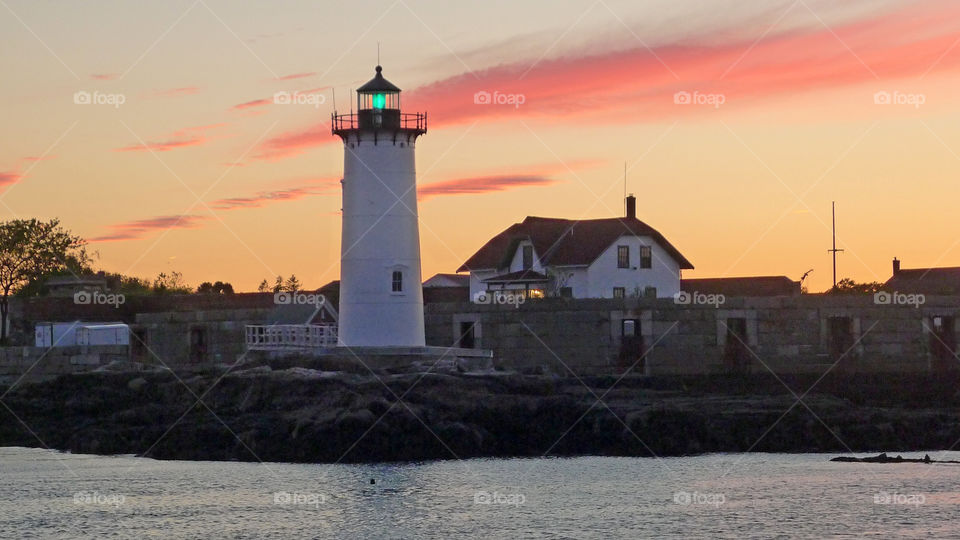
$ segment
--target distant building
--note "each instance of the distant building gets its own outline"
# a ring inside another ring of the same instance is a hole
[[[448,274],[438,273],[423,283],[423,295],[425,304],[448,302],[468,302],[470,299],[470,276],[463,274]]]
[[[462,287],[469,287],[470,277],[469,275],[459,274],[437,273],[423,283],[423,288],[439,288]]]
[[[901,269],[901,261],[894,257],[893,262],[893,273],[884,286],[885,290],[909,293],[918,293],[930,295],[955,295],[960,294],[960,267],[923,268],[911,269]]]
[[[62,297],[70,297],[80,292],[85,292],[89,293],[98,292],[103,292],[107,290],[107,282],[105,278],[97,276],[81,276],[70,275],[66,276],[58,276],[47,279],[43,284],[47,289],[49,296]]]
[[[681,289],[687,293],[721,294],[727,297],[793,296],[801,294],[801,286],[799,281],[794,281],[785,276],[757,276],[751,277],[681,279]]]
[[[613,298],[633,296],[656,297],[671,297],[680,291],[680,270],[693,268],[692,264],[659,232],[636,218],[636,198],[631,195],[627,199],[626,217],[583,220],[537,217],[527,217],[523,222],[514,224],[491,239],[463,264],[457,272],[470,272],[470,296],[474,297],[483,292],[498,290],[512,291],[532,297],[555,296],[578,298]]]

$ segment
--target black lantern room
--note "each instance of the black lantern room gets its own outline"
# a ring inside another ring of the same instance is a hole
[[[400,106],[400,89],[382,76],[382,67],[377,65],[375,77],[357,89],[357,113],[348,115],[333,115],[333,133],[343,137],[352,133],[364,131],[404,133],[416,136],[426,132],[426,113],[402,113]]]

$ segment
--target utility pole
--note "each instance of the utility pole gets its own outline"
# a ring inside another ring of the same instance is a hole
[[[837,283],[837,273],[836,256],[838,252],[842,252],[845,250],[836,248],[836,232],[835,209],[835,200],[832,203],[832,249],[828,250],[828,252],[832,253],[833,265],[833,287],[835,290]]]

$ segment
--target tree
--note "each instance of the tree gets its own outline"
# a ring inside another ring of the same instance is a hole
[[[277,293],[283,291],[284,283],[282,276],[278,275],[275,280],[275,282],[272,289],[272,292]]]
[[[296,292],[300,290],[302,286],[301,282],[298,280],[294,274],[290,274],[292,275],[284,282],[283,286],[283,290],[289,292]]]
[[[208,282],[202,282],[197,288],[196,292],[199,294],[209,294],[214,292],[214,287],[212,283]]]
[[[234,294],[234,290],[231,284],[224,282],[218,281],[213,284],[213,292],[217,294]]]
[[[176,271],[172,271],[168,274],[162,271],[154,281],[153,285],[154,293],[162,294],[166,293],[181,294],[190,293],[191,289],[183,282],[182,273]]]
[[[267,280],[265,278],[260,284],[258,287],[258,292],[264,293],[266,292],[270,292],[270,287]]]
[[[216,283],[205,282],[201,283],[196,292],[200,294],[233,294],[234,292],[232,285],[221,281],[214,282]]]
[[[831,288],[828,292],[831,294],[872,294],[881,290],[884,284],[877,282],[866,282],[862,283],[856,282],[849,278],[845,278],[836,283],[835,287]]]
[[[7,343],[6,329],[9,310],[9,297],[11,293],[15,294],[30,283],[58,272],[66,271],[77,273],[85,271],[88,267],[90,259],[85,250],[85,241],[62,227],[58,218],[45,222],[34,219],[17,219],[0,223],[0,343]]]

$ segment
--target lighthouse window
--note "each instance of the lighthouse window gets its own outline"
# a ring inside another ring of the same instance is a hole
[[[386,100],[386,94],[373,94],[373,108],[377,109],[381,109],[385,108]]]
[[[403,292],[403,271],[392,271],[392,292]]]

